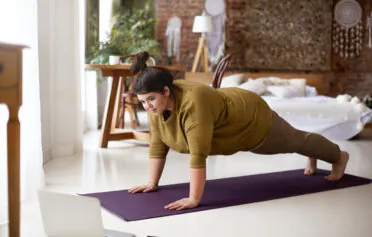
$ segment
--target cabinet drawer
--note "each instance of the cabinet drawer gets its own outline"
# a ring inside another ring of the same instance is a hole
[[[1,69],[0,76],[0,88],[8,87],[16,85],[19,77],[18,66],[20,58],[17,50],[14,50],[0,49],[0,66],[2,70]]]

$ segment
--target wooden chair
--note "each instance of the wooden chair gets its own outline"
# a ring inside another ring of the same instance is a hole
[[[217,66],[213,76],[212,85],[213,88],[220,88],[221,82],[225,71],[227,67],[231,60],[231,55],[229,54],[222,58]]]
[[[128,112],[131,122],[131,126],[134,131],[140,124],[138,117],[138,105],[139,103],[136,94],[134,94],[132,90],[133,78],[133,74],[128,78],[121,78],[120,88],[121,88],[120,96],[119,109],[118,117],[116,127],[124,129],[125,125],[125,113]],[[120,58],[120,63],[131,64],[135,56],[136,55],[127,55],[129,56],[124,56]],[[149,65],[153,66],[157,64],[154,58],[150,57],[148,61],[150,61]]]

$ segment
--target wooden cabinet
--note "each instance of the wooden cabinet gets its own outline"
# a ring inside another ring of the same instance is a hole
[[[14,50],[4,49],[1,52],[0,57],[0,61],[2,65],[3,70],[2,71],[0,83],[0,87],[8,87],[16,85],[18,80],[18,72],[17,68],[19,57],[18,53]]]
[[[4,103],[8,106],[9,114],[9,118],[7,126],[7,142],[8,174],[8,191],[9,235],[11,237],[20,237],[20,125],[18,117],[18,112],[22,102],[22,50],[26,46],[0,43],[0,103]]]

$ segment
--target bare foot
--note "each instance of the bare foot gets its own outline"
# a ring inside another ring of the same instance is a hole
[[[326,179],[332,181],[336,181],[340,180],[343,176],[349,159],[349,153],[345,151],[341,151],[341,157],[339,161],[333,164],[332,165],[332,170],[330,175],[323,177]]]
[[[313,158],[310,158],[309,156],[306,167],[304,171],[304,175],[314,175],[316,171],[317,167],[317,159]]]

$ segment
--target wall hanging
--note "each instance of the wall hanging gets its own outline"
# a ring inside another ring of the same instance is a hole
[[[372,38],[371,40],[372,34],[371,36],[372,32],[372,10],[370,14],[367,18],[367,24],[366,24],[368,32],[368,43],[367,47],[370,48],[372,48]]]
[[[210,63],[210,67],[212,67],[218,63],[220,58],[224,56],[225,50],[225,23],[226,17],[224,0],[205,0],[205,10],[207,14],[211,17],[213,26],[213,31],[206,34],[207,43],[208,47],[208,55]]]
[[[167,54],[169,59],[173,56],[175,56],[177,61],[181,60],[180,59],[180,48],[181,30],[182,22],[180,18],[176,16],[174,16],[168,20],[167,28],[165,33],[167,37]]]
[[[357,1],[353,0],[340,0],[336,5],[334,11],[333,36],[333,49],[336,54],[343,58],[348,59],[353,58],[359,55],[361,51],[363,42],[363,32],[362,17],[363,13],[360,5]]]

